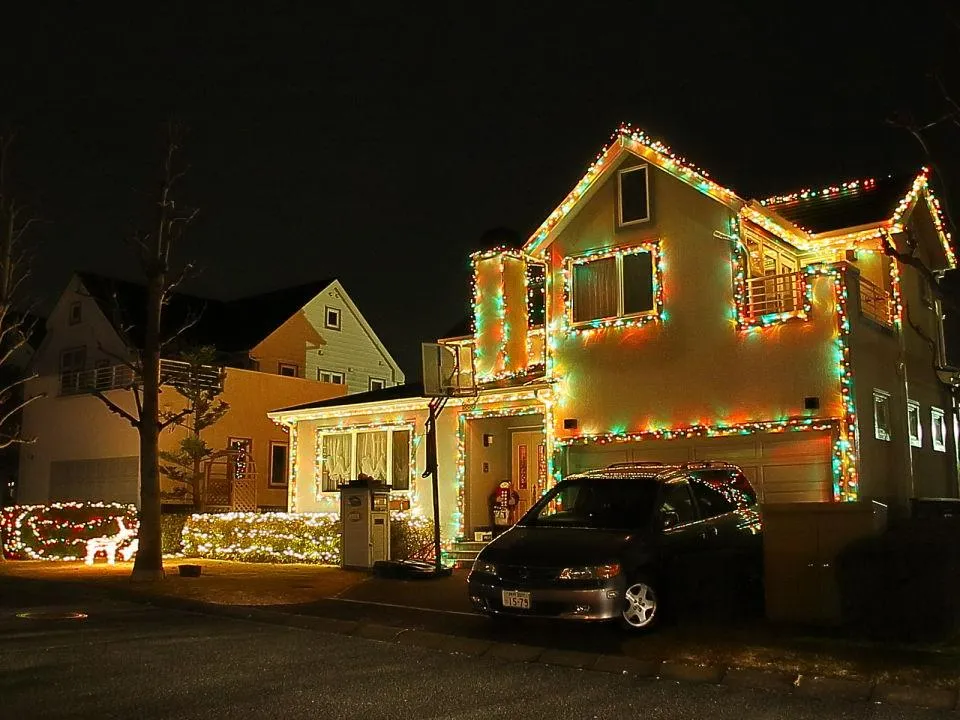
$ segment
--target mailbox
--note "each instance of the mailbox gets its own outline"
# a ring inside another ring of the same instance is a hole
[[[390,486],[375,480],[364,478],[340,486],[340,514],[342,529],[341,565],[345,568],[372,568],[375,562],[390,559]]]

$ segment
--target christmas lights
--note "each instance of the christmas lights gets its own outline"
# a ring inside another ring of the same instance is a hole
[[[0,521],[0,533],[3,537],[3,552],[5,557],[32,560],[65,560],[74,561],[86,559],[88,552],[88,540],[109,536],[119,520],[129,533],[124,539],[127,543],[134,538],[138,525],[135,506],[113,503],[93,503],[72,502],[43,505],[12,506],[4,509]],[[124,553],[128,553],[126,543],[117,542],[117,549]]]
[[[96,557],[100,552],[104,553],[109,564],[114,564],[118,553],[124,561],[129,561],[138,549],[138,538],[136,538],[136,529],[126,527],[121,516],[116,518],[118,530],[115,534],[87,539],[85,563],[92,566]]]
[[[773,196],[759,201],[762,206],[772,206],[783,205],[816,198],[825,198],[843,195],[851,195],[861,191],[869,191],[875,187],[877,181],[873,178],[850,181],[818,190],[810,189],[805,189],[785,195]]]
[[[950,268],[956,268],[956,257],[953,249],[951,232],[947,231],[940,202],[933,192],[929,182],[929,168],[924,167],[915,179],[909,192],[900,202],[894,212],[891,223],[895,232],[900,230],[903,219],[914,205],[922,193],[925,193],[928,199],[928,209],[944,250]]]

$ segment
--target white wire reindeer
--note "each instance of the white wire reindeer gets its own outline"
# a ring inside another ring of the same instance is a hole
[[[114,564],[118,553],[124,561],[128,561],[138,551],[138,540],[135,536],[137,531],[126,527],[121,517],[117,517],[118,533],[114,535],[97,537],[89,539],[86,544],[86,553],[85,564],[93,565],[96,554],[101,551],[105,552],[109,564]],[[118,548],[132,537],[133,541],[118,551]]]

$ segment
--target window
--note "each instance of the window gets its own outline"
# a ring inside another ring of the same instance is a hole
[[[890,398],[890,394],[884,391],[875,389],[873,392],[875,424],[875,437],[880,440],[891,441],[890,411],[889,413]]]
[[[736,505],[719,490],[696,476],[691,476],[691,488],[699,506],[701,516],[705,518],[715,517],[736,510]]]
[[[270,468],[269,485],[273,487],[282,487],[287,485],[288,481],[288,444],[280,442],[271,442],[270,447]]]
[[[645,165],[622,170],[619,174],[619,225],[625,225],[646,221],[650,218],[649,205],[648,169]]]
[[[89,379],[83,377],[86,361],[86,347],[79,347],[63,350],[60,355],[60,384],[61,392],[78,392]]]
[[[946,452],[946,436],[945,415],[943,410],[932,406],[931,411],[931,433],[933,449],[941,452]]]
[[[369,388],[371,391],[376,390],[380,390],[384,389],[386,385],[383,379],[371,377],[369,380]]]
[[[614,530],[630,529],[646,527],[656,502],[658,489],[656,482],[646,478],[605,479],[601,480],[583,478],[561,482],[539,499],[532,509],[520,522],[522,526],[554,526],[583,527]]]
[[[328,306],[326,306],[325,313],[325,327],[330,329],[341,330],[341,314],[339,309]]]
[[[909,399],[907,404],[908,416],[908,427],[910,443],[912,447],[922,447],[922,426],[920,414],[920,407],[918,402]]]
[[[298,377],[298,366],[294,364],[290,364],[281,362],[279,365],[279,374],[283,376],[292,377]]]
[[[635,315],[655,313],[654,271],[653,256],[649,250],[631,249],[597,259],[581,258],[573,261],[573,321],[577,323]]]
[[[340,372],[317,369],[317,379],[322,382],[337,384],[344,384],[344,374]]]
[[[667,483],[669,484],[664,485],[660,511],[666,521],[668,517],[672,527],[696,522],[699,518],[686,480]]]
[[[79,324],[82,319],[82,306],[81,302],[77,301],[72,303],[71,302],[69,313],[69,325]]]
[[[320,432],[319,448],[321,455],[321,492],[336,492],[338,486],[358,477],[361,473],[389,484],[396,490],[410,490],[412,432],[410,428],[390,428],[373,430],[359,430],[325,434]]]

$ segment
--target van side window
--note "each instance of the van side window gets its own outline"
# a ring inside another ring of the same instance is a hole
[[[678,520],[676,524],[680,525],[695,522],[699,519],[686,479],[678,482],[671,482],[663,486],[662,503],[660,509],[660,513],[676,513]]]
[[[691,486],[702,516],[706,518],[715,517],[736,510],[736,504],[715,488],[694,474],[691,478]]]
[[[716,469],[696,471],[696,478],[708,485],[738,507],[755,505],[757,501],[755,492],[747,479],[740,470],[732,469]]]

